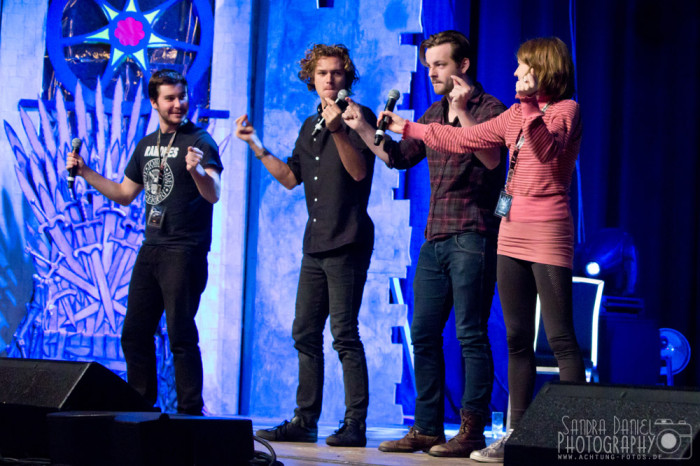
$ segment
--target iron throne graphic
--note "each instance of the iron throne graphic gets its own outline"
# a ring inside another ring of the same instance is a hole
[[[140,88],[134,102],[126,102],[121,81],[116,86],[111,115],[105,112],[107,100],[102,97],[101,86],[97,86],[94,111],[87,111],[80,84],[76,86],[73,103],[67,103],[59,92],[53,102],[38,100],[39,132],[26,110],[20,107],[20,116],[29,145],[26,151],[12,126],[5,122],[5,131],[16,159],[15,171],[24,195],[36,219],[36,224],[28,226],[26,251],[31,255],[35,268],[33,295],[27,306],[27,315],[19,326],[7,350],[10,357],[83,361],[98,361],[122,377],[127,373],[120,342],[121,329],[126,309],[128,286],[135,258],[143,237],[145,207],[142,193],[130,206],[121,206],[104,197],[78,177],[75,182],[75,195],[68,190],[65,167],[66,155],[72,150],[71,141],[75,136],[83,141],[81,155],[94,170],[111,180],[121,182],[126,164],[137,141],[156,128],[157,117],[140,112],[142,105],[148,105]],[[159,371],[159,407],[166,411],[176,410],[172,358],[169,348],[165,320],[161,319],[156,341]],[[130,109],[130,114],[122,114],[122,107]]]

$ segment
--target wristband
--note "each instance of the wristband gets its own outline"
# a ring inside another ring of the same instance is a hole
[[[271,154],[269,152],[266,148],[263,147],[263,149],[261,153],[259,154],[256,152],[254,152],[255,156],[258,160],[260,160],[264,157]]]

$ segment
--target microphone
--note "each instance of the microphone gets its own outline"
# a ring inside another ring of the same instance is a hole
[[[72,166],[67,177],[68,189],[73,190],[75,178],[77,171],[77,166]],[[74,138],[72,141],[73,153],[78,154],[82,145],[82,140],[78,138]]]
[[[322,129],[325,124],[325,118],[321,118],[315,126],[313,131],[311,135],[312,137],[316,135]],[[348,91],[345,89],[341,89],[338,93],[337,97],[335,101],[336,104],[343,102],[348,95]]]
[[[385,132],[386,128],[389,123],[389,118],[386,116],[384,116],[381,121],[378,128],[375,133],[374,145],[377,146],[382,142]],[[396,103],[400,96],[399,90],[393,89],[388,93],[387,100],[384,111],[393,111]]]

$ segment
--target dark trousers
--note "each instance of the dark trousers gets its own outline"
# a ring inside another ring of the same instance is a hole
[[[154,336],[160,319],[165,309],[168,334],[174,363],[178,408],[178,412],[200,414],[203,407],[202,393],[203,373],[198,334],[195,321],[201,294],[206,286],[208,270],[206,252],[174,249],[144,245],[139,252],[133,269],[129,290],[127,311],[122,332],[122,346],[126,361],[128,382],[150,402],[155,404],[157,397],[157,374]]]
[[[457,337],[460,343],[465,375],[462,408],[484,416],[488,416],[493,380],[493,363],[487,328],[494,290],[496,258],[495,239],[489,239],[477,233],[463,233],[444,240],[425,242],[421,248],[414,281],[414,311],[411,329],[414,357],[417,394],[415,412],[415,428],[427,435],[436,435],[443,432],[445,376],[442,333],[452,308],[454,307]]]
[[[585,368],[574,331],[572,295],[572,272],[569,268],[526,261],[499,255],[497,272],[499,296],[501,301],[506,329],[509,355],[508,369],[509,392],[511,403],[511,427],[515,428],[532,400],[536,371],[534,348],[536,300],[539,293],[544,328],[550,346],[556,358],[560,371],[560,381],[585,382]]]
[[[326,320],[330,316],[330,328],[333,339],[333,347],[337,353],[342,366],[346,409],[345,417],[365,422],[369,398],[368,387],[368,374],[363,344],[359,338],[358,317],[372,251],[371,245],[351,245],[329,253],[303,255],[296,302],[295,318],[293,323],[292,334],[298,354],[299,366],[299,380],[295,413],[308,426],[316,426],[321,413],[324,377],[323,333]]]

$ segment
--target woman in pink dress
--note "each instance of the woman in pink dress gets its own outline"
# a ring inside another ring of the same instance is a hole
[[[515,88],[518,102],[496,118],[475,126],[458,128],[436,124],[425,125],[409,122],[390,112],[382,112],[378,118],[388,115],[391,119],[390,130],[402,134],[404,138],[422,139],[427,146],[445,153],[475,152],[504,145],[511,151],[508,176],[495,213],[502,217],[498,241],[497,281],[507,334],[509,357],[508,379],[511,402],[511,428],[515,429],[532,399],[536,368],[533,348],[536,300],[539,293],[545,331],[558,363],[561,381],[585,382],[585,368],[574,333],[572,304],[573,220],[569,205],[569,188],[581,141],[581,123],[578,103],[571,99],[574,94],[574,70],[572,58],[566,45],[559,38],[536,38],[523,43],[517,52],[518,66],[514,74],[518,78]],[[504,438],[483,450],[473,452],[471,458],[479,461],[494,462],[502,461],[504,446],[511,431]],[[486,166],[493,166],[494,161],[482,160]]]

